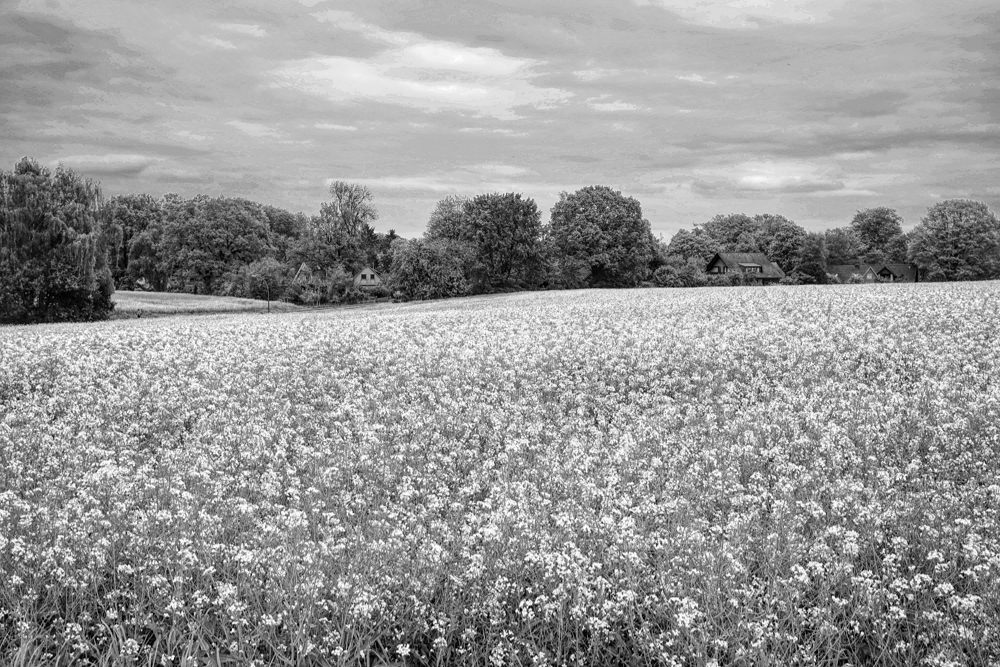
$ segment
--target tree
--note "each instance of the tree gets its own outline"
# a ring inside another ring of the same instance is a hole
[[[475,251],[477,289],[484,290],[507,287],[531,281],[538,268],[539,260],[538,244],[541,227],[541,216],[534,199],[523,199],[519,193],[494,194],[480,195],[464,203],[464,223],[470,232],[465,237],[469,237]]]
[[[931,207],[912,233],[909,249],[909,260],[917,265],[923,279],[944,281],[967,280],[980,280],[1000,277],[1000,222],[985,203],[970,200],[952,199],[937,203]]]
[[[757,227],[754,236],[760,249],[770,260],[774,262],[786,273],[793,273],[802,261],[803,248],[807,235],[805,229],[781,215],[771,214],[755,215],[753,219]]]
[[[825,233],[807,233],[801,247],[800,261],[794,271],[808,277],[808,281],[823,284],[827,283],[827,250]]]
[[[70,321],[106,319],[113,309],[112,295],[114,286],[108,262],[111,226],[104,224],[99,185],[61,166],[52,171],[29,158],[22,158],[10,172],[0,172],[0,321],[11,323]]]
[[[886,207],[877,207],[859,210],[850,223],[850,228],[854,233],[860,245],[861,257],[865,263],[881,263],[899,261],[905,261],[905,242],[900,242],[904,237],[902,227],[903,219],[894,209]]]
[[[545,231],[560,258],[556,271],[564,285],[573,281],[590,286],[633,286],[645,279],[653,252],[653,239],[649,222],[642,217],[641,205],[638,201],[606,186],[587,186],[571,194],[561,193],[560,198],[551,211],[551,220]]]
[[[671,255],[675,255],[681,257],[686,261],[692,258],[696,258],[706,265],[719,250],[720,246],[718,242],[702,228],[696,228],[692,231],[681,229],[672,237],[666,251]]]
[[[302,235],[308,224],[308,218],[302,213],[293,214],[287,210],[265,204],[262,209],[267,221],[271,236],[271,244],[275,250],[276,258],[282,261],[286,260],[289,252],[298,238]]]
[[[838,265],[853,264],[860,261],[863,251],[861,243],[853,229],[849,227],[826,230],[825,235],[828,257],[828,265]]]
[[[469,198],[456,195],[449,195],[437,203],[429,219],[425,233],[425,238],[431,239],[435,238],[472,241],[471,230],[465,218],[465,206]]]
[[[737,251],[735,247],[741,243],[741,238],[745,235],[755,239],[757,235],[758,224],[748,215],[741,213],[731,213],[727,215],[718,215],[702,225],[701,230],[713,238],[718,243],[721,250],[727,252],[752,252],[750,251]],[[746,243],[745,238],[742,243]]]
[[[468,263],[472,260],[468,244],[447,239],[424,239],[410,240],[398,239],[392,244],[393,270],[389,282],[389,288],[403,299],[410,300],[436,299],[464,295],[470,293],[470,284],[466,277]]]
[[[110,253],[111,257],[110,264],[116,288],[128,290],[135,289],[138,273],[129,269],[133,246],[147,230],[161,225],[163,214],[161,203],[148,194],[127,194],[110,197],[104,205],[104,210],[107,222],[119,230],[120,236],[119,242],[113,245]],[[143,242],[148,241],[148,236]]]
[[[378,213],[372,202],[373,196],[366,186],[339,181],[334,181],[329,188],[332,201],[323,203],[320,210],[320,218],[332,227],[334,232],[338,232],[351,236],[359,235],[366,227],[370,228],[371,224],[378,219]]]
[[[328,269],[339,266],[352,273],[373,262],[377,253],[376,245],[377,237],[371,223],[378,219],[377,211],[372,203],[373,195],[365,186],[335,180],[330,187],[331,201],[321,204],[319,215],[310,218],[303,233],[289,254],[295,262],[305,262]]]
[[[165,202],[165,218],[159,249],[167,266],[171,288],[205,294],[215,294],[224,288],[222,277],[240,267],[274,254],[274,248],[270,244],[270,230],[267,217],[261,205],[245,199],[220,197],[214,198],[201,195],[189,200],[176,199]]]

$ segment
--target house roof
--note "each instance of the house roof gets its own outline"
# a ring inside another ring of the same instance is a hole
[[[855,274],[863,276],[870,269],[874,274],[878,274],[886,269],[894,275],[896,280],[911,282],[917,282],[917,266],[910,264],[873,264],[855,263],[857,264],[833,265],[827,267],[827,273],[838,276],[841,281],[847,281]]]
[[[755,267],[759,266],[761,270],[760,274],[755,274],[762,278],[768,278],[779,279],[785,277],[785,273],[762,253],[730,253],[717,253],[708,264],[710,268],[717,260],[721,260],[729,269],[737,270],[741,267]]]
[[[913,264],[886,264],[885,267],[892,271],[896,275],[898,279],[914,282],[918,280],[917,266]]]
[[[377,272],[368,265],[366,265],[359,271],[355,274],[355,278],[363,273],[367,274],[368,273],[379,275]]]

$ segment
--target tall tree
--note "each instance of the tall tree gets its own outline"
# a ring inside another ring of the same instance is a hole
[[[894,208],[876,207],[859,210],[849,224],[860,244],[861,260],[870,263],[905,261],[905,245],[902,226],[903,219]]]
[[[550,221],[546,233],[560,258],[558,271],[562,282],[568,286],[579,284],[594,286],[634,286],[646,277],[653,251],[653,238],[649,223],[642,215],[641,205],[638,201],[606,186],[587,186],[571,194],[561,193],[559,201],[552,208]]]
[[[697,258],[706,265],[719,250],[720,246],[717,240],[712,237],[702,228],[696,228],[692,231],[681,229],[672,237],[667,247],[667,254],[681,257],[686,261],[692,258]]]
[[[912,233],[909,249],[909,259],[919,267],[922,279],[951,281],[958,280],[980,280],[1000,277],[1000,222],[984,202],[970,200],[953,199],[940,202],[931,207]]]
[[[105,319],[113,309],[111,298],[114,287],[108,260],[110,224],[105,226],[101,209],[101,193],[98,184],[61,166],[52,171],[29,158],[22,158],[10,172],[0,172],[0,322],[42,322]]]
[[[838,265],[853,264],[861,261],[863,252],[861,243],[853,229],[848,227],[830,229],[825,232],[825,238],[828,256],[828,265]]]
[[[366,264],[374,261],[376,236],[372,224],[379,216],[372,202],[373,196],[366,186],[337,181],[330,185],[331,201],[322,203],[319,215],[310,218],[303,233],[290,254],[294,261],[302,261],[328,269],[339,266],[351,273],[361,269]]]
[[[117,288],[128,290],[135,288],[138,275],[128,269],[133,246],[138,238],[149,229],[161,225],[163,215],[161,203],[148,194],[127,194],[112,197],[107,200],[104,207],[106,221],[120,230],[121,236],[120,241],[111,250],[111,270]]]
[[[340,181],[334,181],[328,189],[332,200],[321,204],[320,217],[325,223],[333,227],[333,230],[350,236],[360,235],[366,228],[370,228],[372,223],[378,219],[378,213],[373,203],[373,195],[366,186]]]
[[[754,219],[746,214],[735,214],[717,215],[707,222],[700,225],[700,229],[714,239],[720,246],[720,250],[736,252],[735,247],[741,244],[741,236],[756,237],[759,225]]]
[[[807,233],[802,227],[781,215],[773,214],[763,214],[754,216],[753,220],[757,226],[754,236],[761,251],[787,273],[795,271],[802,260],[803,246],[806,240]]]
[[[464,216],[475,252],[477,268],[477,289],[484,290],[507,287],[530,280],[538,267],[539,259],[538,245],[541,227],[541,216],[534,199],[523,199],[520,193],[494,193],[477,196],[464,204]]]
[[[429,219],[425,233],[425,237],[430,239],[435,238],[469,241],[473,240],[471,229],[465,217],[465,205],[470,200],[467,196],[449,195],[437,203]]]
[[[806,234],[801,247],[799,264],[794,269],[803,274],[816,283],[823,284],[827,283],[827,251],[825,234],[818,232]]]
[[[170,273],[173,289],[213,295],[221,288],[221,277],[241,267],[274,254],[267,217],[261,205],[244,199],[222,197],[212,198],[200,195],[190,200],[172,201],[165,206],[165,219],[160,251],[167,257],[171,267]]]

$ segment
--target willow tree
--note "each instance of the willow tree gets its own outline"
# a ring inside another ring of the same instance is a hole
[[[111,297],[114,286],[108,263],[108,247],[117,243],[115,227],[103,225],[100,188],[96,183],[60,166],[53,171],[28,158],[22,158],[10,172],[0,172],[0,322],[19,323],[94,320],[108,318],[113,308]]]

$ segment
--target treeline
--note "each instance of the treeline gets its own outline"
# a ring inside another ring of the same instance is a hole
[[[824,283],[837,279],[828,272],[831,266],[860,263],[871,264],[915,264],[922,280],[940,281],[1000,279],[1000,222],[985,204],[977,201],[952,199],[931,206],[919,224],[907,234],[903,230],[903,218],[893,209],[885,207],[870,208],[859,211],[847,226],[819,232],[810,232],[780,215],[721,215],[691,230],[680,230],[667,245],[665,265],[653,277],[660,284],[678,286],[709,284],[710,277],[704,275],[705,265],[716,252],[762,252],[786,273],[785,284]]]
[[[240,198],[133,194],[102,199],[98,184],[60,166],[52,171],[25,157],[9,172],[0,172],[0,322],[29,322],[101,319],[111,314],[113,289],[137,289],[285,300],[307,304],[352,302],[388,296],[404,299],[429,299],[488,292],[593,287],[739,285],[753,278],[737,273],[709,277],[704,269],[715,252],[762,252],[784,271],[787,284],[826,283],[831,265],[859,263],[916,263],[924,280],[974,280],[1000,277],[1000,223],[983,202],[949,200],[933,205],[912,232],[903,233],[903,220],[895,210],[883,207],[860,210],[847,227],[811,233],[782,215],[720,215],[689,230],[681,230],[667,242],[654,237],[637,200],[603,185],[561,194],[545,224],[535,201],[515,192],[444,198],[435,206],[421,239],[402,239],[393,231],[378,234],[371,225],[379,218],[370,190],[360,185],[334,181],[317,215],[308,216]],[[384,284],[363,291],[354,285],[354,276],[367,266],[379,273]]]

